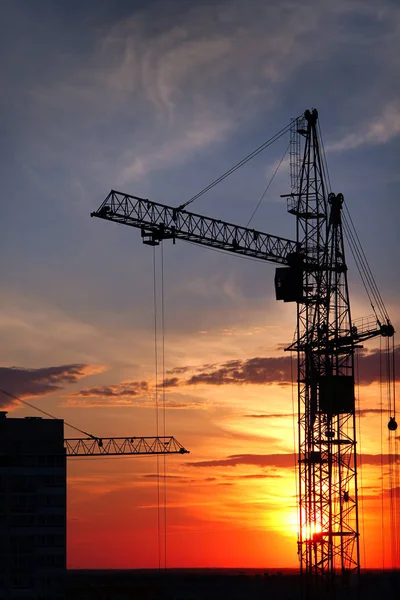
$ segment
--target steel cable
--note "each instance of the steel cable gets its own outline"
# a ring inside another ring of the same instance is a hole
[[[156,264],[155,247],[153,247],[153,297],[154,319],[154,343],[155,377],[155,401],[156,423],[156,435],[159,436],[158,386],[158,351],[157,328],[157,298],[156,275]],[[161,540],[160,517],[160,480],[159,457],[157,454],[156,459],[157,492],[157,530],[158,552],[158,568],[161,569]]]
[[[187,201],[179,206],[177,210],[183,210],[187,206],[203,195],[234,172],[244,165],[259,154],[284,135],[289,132],[291,127],[291,123],[290,123],[282,129],[268,140],[262,144],[252,152],[223,174],[199,192],[193,196]]]
[[[259,200],[252,214],[245,227],[248,228],[253,218],[260,206],[262,201],[265,197],[278,171],[289,149],[290,145],[290,143],[289,143],[272,176],[264,191]]]
[[[162,392],[163,416],[163,435],[166,436],[166,405],[165,382],[165,314],[164,291],[164,246],[162,243],[161,248],[161,318],[162,340],[162,379],[163,383]],[[167,569],[167,482],[166,461],[166,457],[164,454],[163,459],[164,491],[164,568]]]
[[[59,418],[44,410],[39,408],[31,403],[24,400],[18,396],[3,389],[0,389],[0,393],[1,393],[43,414],[46,416],[59,421]],[[71,424],[64,420],[64,425],[65,425],[95,440],[99,439],[98,437],[83,430]]]

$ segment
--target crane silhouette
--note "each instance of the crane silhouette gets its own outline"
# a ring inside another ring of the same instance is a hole
[[[326,162],[321,144],[317,110],[313,109],[294,121],[292,127],[291,152],[292,190],[286,195],[289,213],[296,217],[296,240],[291,240],[190,212],[185,209],[189,202],[176,208],[112,190],[98,209],[91,216],[140,229],[144,245],[156,246],[165,240],[181,240],[276,264],[275,283],[276,299],[297,304],[296,340],[285,350],[296,353],[297,358],[298,426],[299,530],[298,553],[306,598],[337,598],[337,588],[345,590],[352,575],[360,572],[359,525],[356,437],[354,356],[361,343],[378,336],[393,337],[394,329],[385,309],[372,321],[356,326],[351,316],[343,227],[344,196],[329,191]],[[388,429],[395,432],[397,424],[393,413]],[[304,149],[300,156],[300,143]]]

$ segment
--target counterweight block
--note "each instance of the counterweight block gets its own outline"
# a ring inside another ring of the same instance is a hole
[[[276,300],[282,300],[285,302],[302,302],[303,296],[303,271],[298,267],[284,267],[282,268],[277,268],[275,272],[275,277],[274,281],[275,285]]]
[[[355,408],[354,385],[354,380],[353,376],[335,375],[319,376],[319,411],[325,414],[334,415],[348,413],[353,413]]]

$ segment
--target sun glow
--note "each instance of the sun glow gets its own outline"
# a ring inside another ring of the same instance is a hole
[[[292,537],[296,537],[297,538],[299,530],[299,520],[298,509],[292,508],[283,512],[280,516],[282,523],[282,532],[285,536]]]

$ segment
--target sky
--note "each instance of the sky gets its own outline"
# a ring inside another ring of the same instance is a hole
[[[318,108],[333,191],[343,194],[394,326],[400,323],[398,266],[400,114],[400,8],[396,0],[274,0],[58,1],[5,0],[1,4],[0,73],[2,217],[0,222],[1,266],[1,387],[98,437],[166,434],[175,436],[192,454],[164,459],[138,458],[68,460],[68,564],[71,568],[200,567],[296,567],[296,502],[291,363],[283,348],[293,339],[295,306],[274,301],[273,265],[244,260],[180,242],[154,250],[142,244],[139,231],[90,218],[112,188],[174,206],[183,203],[307,109]],[[364,567],[388,566],[389,523],[382,534],[380,508],[388,500],[386,432],[380,423],[379,340],[362,349],[358,392],[362,490],[361,551]],[[190,206],[193,211],[242,225],[247,223],[289,143],[285,137]],[[294,239],[295,223],[279,194],[291,191],[285,159],[252,222],[258,230]],[[350,256],[349,277],[353,317],[364,317],[372,312]],[[15,418],[33,412],[2,395],[0,403]],[[171,384],[156,399],[156,380],[164,371]],[[65,437],[75,437],[76,431],[66,428]]]

